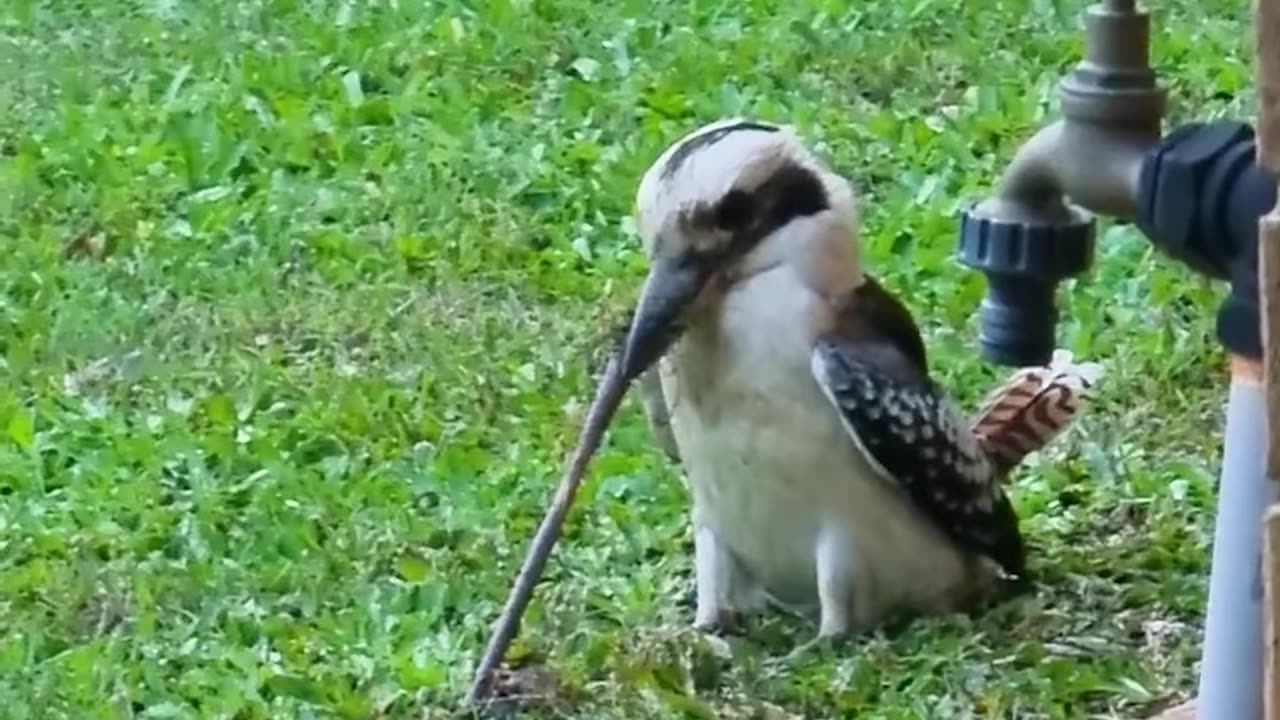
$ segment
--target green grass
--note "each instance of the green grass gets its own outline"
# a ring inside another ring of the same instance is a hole
[[[984,282],[952,261],[958,206],[985,195],[1020,141],[1054,114],[1054,85],[1080,54],[1079,1],[776,3],[589,3],[584,0],[376,1],[274,0],[6,0],[0,7],[0,711],[4,718],[418,718],[459,698],[577,430],[599,339],[633,296],[644,266],[628,216],[640,172],[678,135],[720,116],[744,114],[798,125],[863,191],[866,261],[922,320],[944,383],[971,405],[1001,374],[975,357],[973,317]],[[1037,594],[975,618],[941,618],[859,641],[781,674],[759,663],[809,637],[813,627],[778,616],[763,619],[724,665],[688,632],[691,547],[679,474],[650,443],[636,402],[620,416],[531,607],[513,658],[550,665],[568,687],[554,717],[1131,718],[1194,689],[1226,370],[1211,325],[1222,292],[1159,256],[1130,228],[1100,226],[1099,266],[1065,288],[1061,343],[1109,368],[1104,393],[1077,429],[1016,478],[1016,501],[1044,583]],[[1252,116],[1248,11],[1239,1],[1160,1],[1154,56],[1172,92],[1174,120]]]

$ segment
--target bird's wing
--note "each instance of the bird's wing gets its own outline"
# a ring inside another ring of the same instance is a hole
[[[665,452],[669,459],[677,463],[681,460],[671,423],[670,413],[661,381],[659,366],[656,364],[639,377],[638,389],[651,434],[656,445]]]
[[[918,332],[905,309],[875,283],[862,285],[841,311],[841,321],[816,339],[811,353],[812,373],[855,443],[885,480],[901,489],[912,503],[958,545],[995,561],[1010,575],[1025,576],[1025,552],[1016,516],[991,463],[962,418],[924,371]]]

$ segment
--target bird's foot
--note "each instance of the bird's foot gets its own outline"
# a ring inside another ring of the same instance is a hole
[[[744,614],[737,610],[729,608],[721,608],[713,611],[699,612],[694,622],[694,629],[700,632],[717,635],[739,634],[743,631],[745,624]]]
[[[818,635],[802,643],[784,655],[772,658],[766,662],[772,669],[779,670],[792,666],[809,657],[821,654],[827,651],[835,651],[844,646],[848,638],[847,634],[841,633],[819,633]]]
[[[1034,593],[1036,589],[1035,579],[1025,571],[1022,575],[1004,578],[1000,586],[1001,596],[1006,599],[1010,599]]]

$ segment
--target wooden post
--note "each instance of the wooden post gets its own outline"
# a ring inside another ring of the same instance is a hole
[[[1259,220],[1259,276],[1263,350],[1264,392],[1267,408],[1267,438],[1266,465],[1268,476],[1274,481],[1280,479],[1280,203]],[[1280,0],[1255,0],[1255,67],[1258,105],[1256,126],[1258,163],[1274,176],[1280,171]],[[1266,720],[1280,720],[1280,572],[1280,506],[1272,505],[1264,515],[1263,571],[1265,621],[1264,706]]]
[[[1280,478],[1280,346],[1272,340],[1280,337],[1280,205],[1259,220],[1259,264],[1264,356],[1264,381],[1266,389],[1268,420],[1267,470],[1271,478]],[[1258,100],[1257,137],[1257,156],[1259,164],[1274,175],[1280,172],[1280,0],[1255,0],[1255,35],[1257,96]]]
[[[1280,587],[1276,587],[1280,581],[1280,505],[1273,505],[1267,511],[1264,518],[1263,570],[1265,599],[1264,604],[1265,617],[1264,630],[1265,634],[1264,703],[1266,720],[1280,720],[1280,682],[1277,682],[1280,669],[1277,665],[1280,660]]]

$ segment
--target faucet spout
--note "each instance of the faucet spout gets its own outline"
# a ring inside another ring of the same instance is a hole
[[[995,194],[975,208],[974,214],[1007,222],[1044,225],[1064,225],[1079,221],[1079,212],[1072,203],[1094,214],[1130,220],[1137,215],[1141,170],[1147,152],[1159,140],[1145,132],[1064,119],[1054,122],[1042,128],[1022,145],[1003,174]]]
[[[1005,172],[995,196],[977,208],[979,214],[1004,221],[1043,224],[1056,223],[1069,217],[1068,203],[1074,203],[1095,214],[1130,220],[1136,216],[1142,163],[1146,152],[1159,141],[1166,94],[1149,65],[1150,15],[1131,1],[1109,0],[1086,9],[1085,18],[1087,40],[1085,57],[1073,72],[1062,81],[1059,92],[1064,118],[1041,129],[1021,147]]]
[[[1092,262],[1095,214],[1131,220],[1139,215],[1143,167],[1149,151],[1159,143],[1166,95],[1149,64],[1150,15],[1133,0],[1103,0],[1085,10],[1086,50],[1083,60],[1058,86],[1063,118],[1040,129],[1019,149],[1003,174],[994,195],[967,211],[961,219],[960,261],[988,275],[988,295],[981,306],[983,355],[1002,364],[1037,364],[1047,360],[1052,351],[1056,311],[1053,305],[1053,289],[1062,279],[1084,271]]]

